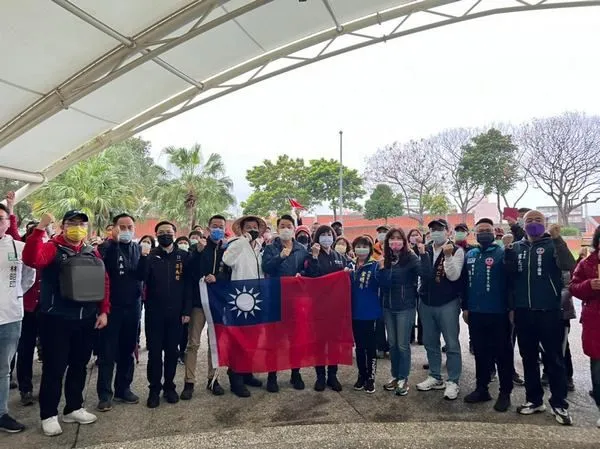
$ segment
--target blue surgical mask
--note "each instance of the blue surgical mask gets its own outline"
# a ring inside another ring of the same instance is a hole
[[[132,232],[134,231],[130,231],[126,230],[128,231],[121,231],[119,232],[119,236],[118,238],[120,243],[129,243],[132,241],[134,233]]]
[[[325,248],[327,248],[331,247],[334,241],[333,237],[328,235],[323,235],[319,237],[319,244]]]
[[[210,236],[213,241],[217,242],[223,239],[225,234],[223,229],[219,228],[211,228],[210,232]]]

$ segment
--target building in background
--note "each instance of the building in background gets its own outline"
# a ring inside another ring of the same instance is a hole
[[[573,227],[578,229],[582,232],[586,232],[586,220],[584,214],[584,210],[582,206],[573,210],[569,215],[569,227]],[[538,206],[536,209],[544,214],[549,224],[559,223],[559,211],[557,206]]]

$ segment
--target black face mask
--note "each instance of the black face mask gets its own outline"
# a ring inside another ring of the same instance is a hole
[[[308,245],[309,241],[309,237],[303,234],[297,237],[298,244],[299,243],[303,245]]]
[[[259,236],[259,231],[253,229],[249,231],[248,232],[248,233],[251,237],[252,241],[256,240]]]
[[[480,245],[484,249],[490,246],[495,241],[495,237],[494,233],[489,232],[485,232],[483,233],[478,233],[477,236],[477,241]]]
[[[173,235],[168,234],[164,234],[157,237],[157,240],[160,246],[165,248],[171,246],[169,245],[173,244],[174,239]]]
[[[335,232],[338,237],[341,236],[342,236],[343,232],[343,228],[335,228]]]

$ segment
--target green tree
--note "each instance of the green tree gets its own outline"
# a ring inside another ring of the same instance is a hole
[[[45,185],[32,197],[33,212],[37,215],[47,212],[53,213],[57,218],[62,216],[66,211],[73,209],[83,210],[89,217],[92,228],[102,230],[110,221],[115,214],[124,211],[134,211],[140,199],[136,195],[136,188],[130,183],[126,182],[129,167],[115,166],[111,152],[104,152],[98,156],[82,161]]]
[[[450,203],[448,199],[445,194],[424,194],[423,200],[424,210],[428,213],[432,215],[444,215],[448,213],[450,209]]]
[[[169,147],[162,151],[167,155],[171,172],[167,178],[160,182],[156,190],[155,199],[155,211],[163,216],[180,223],[185,223],[190,229],[199,222],[206,223],[211,215],[222,212],[236,202],[231,192],[234,183],[225,175],[225,165],[220,155],[213,153],[205,160],[200,145],[196,144],[189,148],[183,148]]]
[[[403,199],[401,194],[396,194],[389,185],[382,184],[378,184],[370,196],[370,198],[365,202],[364,217],[370,220],[384,218],[386,224],[389,217],[400,216],[404,213]]]
[[[339,204],[339,184],[340,162],[333,159],[326,159],[322,158],[317,160],[310,160],[307,182],[313,199],[319,203],[327,201],[332,211],[335,218],[337,218],[337,214],[344,212],[338,210]],[[349,209],[360,210],[363,208],[355,201],[366,194],[363,188],[363,180],[357,170],[343,167],[342,175],[343,183],[343,206]]]
[[[278,215],[289,212],[290,208],[288,198],[292,197],[308,209],[319,203],[314,198],[308,188],[307,181],[309,170],[302,158],[293,159],[286,155],[278,156],[277,161],[264,160],[262,164],[248,170],[246,177],[253,191],[246,201],[241,203],[245,214],[254,214],[267,217],[272,211]]]
[[[518,147],[513,143],[511,135],[504,135],[499,130],[493,128],[471,139],[471,143],[464,146],[462,158],[460,162],[459,175],[464,179],[468,180],[474,184],[483,186],[485,194],[494,194],[497,199],[498,211],[502,216],[502,200],[506,202],[506,196],[522,178],[518,161]]]

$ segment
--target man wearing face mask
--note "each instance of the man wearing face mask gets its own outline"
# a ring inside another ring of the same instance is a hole
[[[334,230],[336,238],[337,237],[339,237],[343,235],[343,225],[340,221],[336,221],[331,224],[332,229]]]
[[[100,254],[85,244],[89,220],[86,214],[73,209],[64,214],[62,221],[62,234],[45,243],[46,229],[54,220],[51,215],[45,214],[32,234],[27,238],[23,254],[23,260],[25,264],[41,271],[41,289],[39,309],[41,323],[40,338],[44,353],[39,399],[42,428],[45,435],[54,436],[63,433],[58,420],[58,406],[62,395],[63,379],[66,403],[63,413],[63,423],[91,424],[98,418],[83,408],[83,393],[87,371],[87,364],[90,359],[95,338],[95,329],[103,329],[107,325],[110,300],[109,280],[102,263],[92,266],[90,258],[100,258]],[[72,287],[73,291],[86,288],[77,284],[76,271],[69,271],[70,263],[77,256],[88,261],[86,269],[104,274],[104,285],[90,284],[91,289],[84,292],[87,297],[103,298],[101,302],[82,302],[81,298],[69,297],[67,291],[63,291],[63,285]]]
[[[178,346],[182,332],[182,326],[189,322],[191,311],[187,309],[185,298],[185,276],[188,253],[176,247],[174,243],[176,231],[175,225],[167,221],[162,221],[156,225],[155,230],[159,247],[151,250],[146,247],[142,248],[140,260],[138,264],[138,279],[144,282],[146,290],[145,311],[145,327],[148,351],[147,373],[149,384],[148,408],[157,408],[160,404],[160,392],[163,391],[164,397],[169,404],[177,403],[179,399],[174,381],[179,355]],[[164,382],[162,382],[163,376],[164,367]]]
[[[311,232],[308,226],[301,225],[296,228],[295,235],[296,241],[306,249],[308,250],[309,247],[311,242]]]
[[[467,240],[469,235],[469,228],[465,223],[461,223],[456,225],[454,231],[455,231],[454,236],[455,245],[459,246],[466,252],[474,248],[473,246],[469,244]]]
[[[264,277],[262,267],[262,236],[267,227],[264,220],[256,216],[245,216],[233,222],[232,229],[236,236],[229,244],[223,256],[223,263],[231,268],[231,280],[259,279]],[[246,385],[258,388],[262,386],[262,382],[253,376],[252,373],[236,373],[230,370],[229,374],[231,389],[233,393],[240,397],[250,397],[250,392],[246,387]]]
[[[135,231],[135,220],[131,215],[124,213],[113,218],[113,237],[105,246],[103,260],[111,283],[111,319],[106,328],[99,333],[98,369],[97,392],[99,400],[97,410],[103,412],[111,411],[113,400],[127,404],[137,404],[140,398],[130,390],[134,373],[134,353],[137,342],[137,334],[141,311],[141,283],[137,276],[138,265],[140,258],[140,247],[133,242]],[[114,393],[112,386],[116,362],[116,372],[114,382]]]
[[[527,237],[524,227],[525,223],[524,216],[532,210],[528,208],[519,208],[518,211],[518,217],[519,218],[515,219],[511,217],[507,217],[506,219],[510,226],[511,232],[513,236],[515,242],[521,241]]]
[[[376,227],[377,238],[373,250],[373,258],[378,261],[382,259],[384,254],[383,247],[384,242],[388,231],[390,227],[383,225]]]
[[[302,275],[304,268],[304,264],[309,254],[307,249],[299,243],[293,239],[294,233],[294,219],[289,215],[284,215],[277,220],[277,229],[279,237],[274,240],[271,244],[266,246],[262,258],[262,266],[264,273],[272,277],[297,276]],[[300,374],[300,368],[292,369],[291,378],[291,382],[295,389],[300,390],[304,389],[304,383]],[[279,387],[277,381],[277,373],[273,372],[268,374],[267,387],[268,392],[279,392]]]
[[[229,267],[225,266],[222,261],[225,250],[225,238],[226,218],[221,215],[214,215],[209,219],[207,231],[209,235],[208,239],[200,238],[195,246],[188,262],[188,276],[186,276],[186,309],[191,311],[191,318],[188,335],[188,342],[185,358],[185,382],[184,389],[181,395],[182,400],[192,400],[196,379],[196,371],[198,352],[201,342],[201,338],[206,322],[206,316],[202,307],[198,284],[202,278],[207,284],[228,280],[231,275]],[[212,365],[211,349],[209,343],[207,354],[207,389],[217,396],[223,395],[224,391],[218,381],[217,373]]]
[[[568,411],[567,394],[567,378],[562,351],[563,327],[561,304],[561,292],[563,285],[562,271],[572,271],[575,265],[575,260],[560,234],[560,226],[552,225],[546,234],[544,215],[538,211],[530,211],[525,216],[525,228],[527,239],[507,245],[505,253],[506,266],[514,280],[515,324],[524,369],[526,396],[526,403],[516,409],[520,414],[527,415],[544,412],[546,408],[543,402],[544,391],[541,384],[538,359],[540,345],[545,349],[545,365],[549,379],[551,394],[550,403],[553,415],[560,424],[571,425],[572,419]]]
[[[464,286],[462,298],[463,319],[469,325],[469,331],[473,344],[476,366],[476,389],[464,398],[465,402],[470,403],[486,402],[492,399],[487,388],[491,380],[490,367],[497,363],[500,382],[500,393],[494,408],[498,412],[506,412],[510,406],[510,397],[513,386],[513,350],[511,338],[511,324],[509,318],[509,311],[506,273],[504,263],[504,249],[495,243],[495,234],[492,220],[484,218],[476,223],[476,236],[479,246],[468,251],[462,275]]]
[[[462,369],[461,349],[459,340],[460,290],[461,286],[460,278],[464,263],[464,250],[460,247],[454,245],[448,238],[448,226],[446,220],[438,219],[429,223],[432,242],[427,248],[430,258],[433,262],[433,269],[432,276],[421,278],[419,312],[423,326],[423,340],[427,353],[430,374],[427,379],[416,386],[419,391],[440,390],[445,389],[444,398],[450,400],[455,400],[459,393],[459,381]],[[447,350],[447,359],[448,381],[444,382],[441,375],[441,356],[440,339],[443,335]]]

